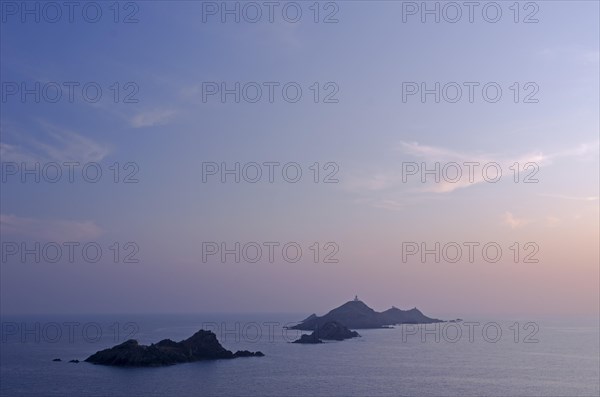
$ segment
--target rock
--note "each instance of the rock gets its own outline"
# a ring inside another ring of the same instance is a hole
[[[175,342],[169,339],[163,340],[155,344],[148,345],[140,345],[137,341],[132,339],[114,347],[97,352],[89,357],[84,361],[96,364],[118,366],[162,366],[188,362],[193,362],[202,360],[229,359],[240,357],[259,357],[265,355],[260,352],[251,352],[245,351],[234,353],[222,347],[214,333],[210,331],[200,330],[189,338],[179,342]]]
[[[335,340],[339,341],[356,337],[361,337],[358,333],[350,330],[343,325],[335,321],[331,321],[324,324],[314,330],[312,334],[308,335],[302,335],[301,338],[292,343],[309,344],[323,343],[321,339],[326,340]]]
[[[301,335],[300,339],[296,340],[291,343],[306,344],[316,344],[323,343],[322,340],[318,339],[318,338],[314,332],[310,334],[305,334]]]
[[[261,357],[265,355],[261,352],[260,351],[256,352],[251,352],[247,350],[243,350],[241,351],[236,351],[238,352],[234,353],[234,357]]]
[[[69,363],[79,363],[80,361],[76,359],[72,359],[74,360],[70,360]]]
[[[332,321],[326,323],[319,327],[314,331],[319,339],[328,340],[337,340],[339,341],[356,337],[361,337],[358,333],[349,329],[345,326],[336,321]]]
[[[51,361],[55,362],[59,362],[63,361],[59,358],[56,358]]]
[[[425,316],[422,312],[415,308],[408,310],[403,310],[393,307],[381,313],[380,313],[387,325],[406,324],[424,324],[444,322],[441,320],[435,319]]]
[[[430,318],[426,316],[416,308],[408,310],[403,310],[393,307],[383,312],[376,312],[360,300],[356,299],[344,304],[332,310],[323,316],[319,317],[314,314],[308,317],[296,325],[289,328],[294,329],[311,331],[321,327],[328,322],[334,321],[353,329],[385,328],[392,325],[401,324],[424,324],[444,322],[441,320]]]

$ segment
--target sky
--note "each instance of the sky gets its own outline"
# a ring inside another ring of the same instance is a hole
[[[428,315],[466,318],[470,315],[597,316],[600,310],[599,239],[599,4],[593,1],[559,1],[479,3],[470,14],[466,5],[428,2],[427,7],[439,10],[439,22],[418,2],[364,1],[313,2],[275,2],[271,10],[261,2],[226,2],[156,1],[80,3],[72,10],[35,3],[1,2],[0,232],[1,236],[0,311],[4,314],[48,313],[315,312],[321,314],[357,295],[375,309],[418,307]]]

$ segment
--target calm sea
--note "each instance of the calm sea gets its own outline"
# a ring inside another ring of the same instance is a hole
[[[67,317],[2,317],[0,366],[0,396],[174,396],[184,395],[215,396],[470,396],[600,396],[600,337],[597,319],[560,321],[466,319],[461,323],[422,327],[408,326],[377,330],[359,330],[361,338],[318,345],[301,345],[288,343],[298,337],[298,331],[286,331],[285,324],[302,319],[306,315],[225,315],[208,314],[204,315],[182,315]],[[180,341],[201,328],[214,330],[223,345],[230,350],[261,350],[266,357],[201,362],[158,368],[118,368],[67,362],[72,359],[83,360],[92,353],[132,338],[148,344],[166,338]]]

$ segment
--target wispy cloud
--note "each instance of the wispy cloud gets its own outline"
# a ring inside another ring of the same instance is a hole
[[[532,222],[531,220],[517,217],[510,212],[508,212],[508,211],[504,213],[503,218],[503,224],[507,225],[514,229],[520,228],[529,224]]]
[[[494,163],[498,164],[503,172],[507,172],[515,163],[519,163],[521,167],[528,163],[533,163],[538,167],[550,165],[556,160],[563,158],[577,157],[580,158],[590,154],[598,153],[599,141],[591,143],[584,143],[577,146],[560,151],[546,154],[540,151],[534,151],[514,157],[503,156],[496,154],[467,153],[452,151],[444,148],[422,145],[415,143],[400,142],[400,150],[405,153],[420,159],[427,163],[433,163],[437,162],[442,163],[455,162],[461,164],[467,162],[475,162],[479,164],[480,169],[473,174],[472,180],[468,175],[464,175],[457,182],[442,180],[438,183],[433,183],[422,190],[437,193],[444,193],[451,192],[457,189],[468,187],[485,181],[483,174],[480,170],[482,165]]]
[[[173,109],[156,109],[153,110],[142,112],[135,115],[130,119],[130,125],[135,128],[150,127],[157,125],[162,125],[167,124],[176,113]]]
[[[452,162],[458,163],[463,169],[463,164],[468,162],[473,163],[477,163],[475,172],[470,175],[466,172],[456,181],[443,179],[438,182],[434,182],[426,183],[422,190],[427,192],[440,193],[447,193],[455,190],[472,186],[484,182],[485,178],[482,169],[483,165],[496,163],[504,173],[516,162],[522,165],[529,163],[534,163],[538,165],[547,160],[547,156],[539,152],[527,153],[515,158],[510,158],[495,154],[475,153],[470,153],[454,151],[445,148],[423,145],[416,142],[401,142],[397,149],[403,153],[416,158],[426,163],[428,167],[432,167],[436,162],[442,165]],[[468,172],[468,167],[464,170]]]
[[[100,161],[110,153],[110,149],[108,145],[102,144],[73,131],[45,122],[39,122],[42,128],[43,136],[34,137],[32,133],[21,132],[18,134],[9,134],[15,142],[0,142],[0,153],[2,157],[2,161],[27,162],[25,163],[54,161],[59,162],[72,161],[85,162],[96,162]],[[2,133],[5,137],[6,130],[3,127]]]
[[[457,190],[474,186],[486,181],[485,175],[482,171],[484,165],[494,163],[501,171],[504,178],[510,173],[512,178],[512,168],[516,162],[520,166],[521,177],[534,177],[533,172],[558,160],[574,158],[583,161],[588,158],[597,158],[600,145],[599,141],[595,141],[578,145],[558,151],[546,153],[539,151],[532,151],[513,156],[509,156],[496,153],[468,152],[463,152],[437,146],[424,145],[417,142],[401,142],[392,149],[403,155],[407,162],[414,161],[418,167],[422,168],[424,164],[428,169],[432,169],[439,163],[440,170],[445,165],[452,162],[460,165],[462,176],[450,179],[442,178],[438,181],[430,174],[423,183],[419,172],[415,175],[403,175],[402,164],[398,163],[384,171],[381,166],[376,172],[355,174],[346,178],[345,187],[351,192],[371,196],[363,200],[379,208],[398,209],[404,207],[406,201],[381,197],[373,200],[373,194],[392,196],[402,192],[405,197],[414,197],[419,194],[422,199],[424,194],[447,194]],[[475,163],[472,174],[464,163]],[[491,170],[488,179],[495,177],[495,170]],[[577,199],[597,200],[596,196]],[[556,197],[568,198],[558,194]],[[532,164],[525,169],[527,163]]]
[[[10,214],[0,214],[0,227],[2,231],[3,239],[11,237],[23,237],[46,241],[62,242],[71,241],[92,240],[97,238],[103,234],[103,230],[94,222],[89,220],[78,221],[54,219],[42,219],[26,217],[21,217]]]
[[[0,142],[0,157],[4,162],[33,163],[41,161],[37,156],[22,146],[9,144]]]

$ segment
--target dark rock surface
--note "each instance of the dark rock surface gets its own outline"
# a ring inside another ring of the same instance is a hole
[[[356,337],[361,337],[358,333],[349,329],[345,326],[336,321],[332,321],[326,323],[319,327],[314,331],[319,339],[328,340],[337,340],[339,341]]]
[[[326,323],[334,321],[353,329],[385,328],[392,325],[403,324],[425,324],[443,322],[442,320],[427,317],[416,308],[408,310],[403,310],[393,307],[383,312],[377,312],[358,299],[354,299],[332,310],[323,316],[320,317],[313,314],[298,324],[289,328],[301,330],[314,330],[318,328],[322,328]]]
[[[235,354],[223,347],[217,339],[215,334],[210,331],[200,330],[188,339],[178,342],[167,339],[148,346],[139,344],[136,340],[129,340],[117,346],[97,352],[89,357],[84,361],[96,364],[119,366],[162,366],[203,360],[226,359],[241,357],[259,357],[265,355],[260,352],[239,351]]]
[[[76,359],[72,359],[74,360],[70,360],[69,363],[79,363],[80,361]]]
[[[323,343],[316,335],[314,331],[313,333],[309,334],[305,334],[301,335],[300,339],[294,341],[291,343],[304,344],[316,344]]]
[[[259,351],[257,352],[251,352],[247,350],[243,350],[241,351],[237,351],[234,355],[233,354],[234,358],[241,357],[263,357],[264,355],[263,353]]]
[[[63,361],[59,358],[56,358],[51,361],[55,362],[59,362]]]
[[[348,328],[338,322],[332,321],[324,324],[318,327],[309,335],[302,335],[301,338],[292,343],[311,344],[322,343],[322,340],[335,340],[339,341],[361,336],[357,332],[349,330]]]

